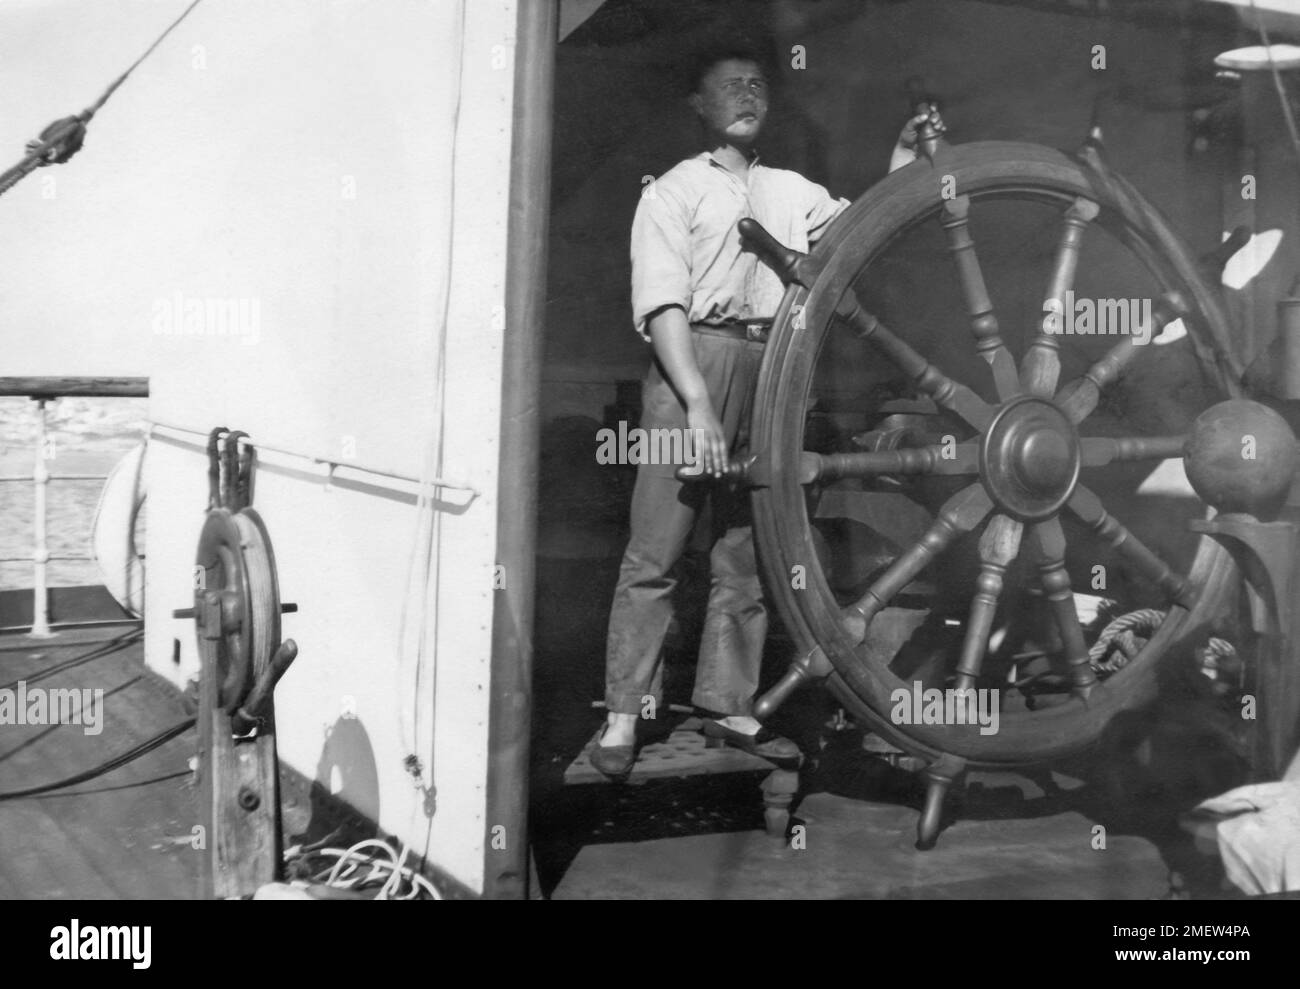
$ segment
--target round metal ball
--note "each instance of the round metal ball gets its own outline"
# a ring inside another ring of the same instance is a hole
[[[1206,410],[1194,421],[1186,449],[1185,470],[1192,487],[1204,501],[1225,513],[1245,513],[1261,519],[1275,518],[1284,503],[1300,459],[1296,437],[1287,423],[1278,413],[1259,403],[1242,398],[1220,403]]]

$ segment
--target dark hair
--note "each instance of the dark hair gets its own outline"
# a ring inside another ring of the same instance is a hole
[[[711,45],[698,51],[690,61],[685,78],[687,86],[687,95],[698,92],[705,77],[719,63],[730,60],[745,61],[757,64],[765,76],[772,77],[771,64],[762,47],[746,41],[731,41]]]

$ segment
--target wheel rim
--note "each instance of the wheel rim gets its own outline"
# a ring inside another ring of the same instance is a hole
[[[215,663],[219,688],[218,705],[228,712],[233,711],[251,686],[252,640],[247,606],[250,596],[248,574],[240,547],[241,539],[235,516],[223,509],[209,511],[200,535],[195,568],[204,572],[200,585],[195,590],[195,608],[202,608],[205,595],[217,594],[227,599],[226,609],[239,620],[230,622],[220,637],[210,639],[200,634],[199,647],[207,662]]]

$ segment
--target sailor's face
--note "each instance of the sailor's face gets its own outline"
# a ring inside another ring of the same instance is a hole
[[[738,144],[745,145],[753,143],[760,133],[768,111],[769,85],[760,67],[752,61],[740,60],[725,60],[714,65],[704,77],[696,94],[692,95],[692,105],[710,131],[723,135]]]

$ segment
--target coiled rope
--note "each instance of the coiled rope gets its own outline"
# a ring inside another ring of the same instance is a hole
[[[1166,612],[1155,609],[1140,609],[1123,615],[1105,625],[1089,652],[1089,661],[1095,671],[1112,673],[1121,669],[1137,656],[1164,620]],[[1219,679],[1220,666],[1232,667],[1238,656],[1234,646],[1225,639],[1211,636],[1201,648],[1200,664],[1201,672],[1213,679]]]
[[[1089,651],[1089,660],[1094,669],[1101,672],[1114,672],[1122,668],[1136,656],[1163,621],[1166,613],[1156,609],[1140,609],[1120,616],[1106,625]]]

